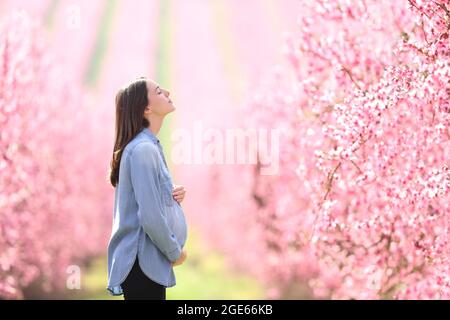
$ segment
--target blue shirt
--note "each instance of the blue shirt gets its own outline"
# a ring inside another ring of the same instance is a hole
[[[150,279],[166,287],[175,286],[176,281],[172,263],[180,257],[182,249],[187,239],[187,225],[182,207],[172,196],[173,183],[164,156],[162,147],[158,138],[153,134],[149,128],[143,128],[125,147],[121,158],[118,184],[116,185],[111,238],[108,245],[108,284],[107,289],[111,295],[123,295],[121,285],[131,270],[137,256],[142,270]]]

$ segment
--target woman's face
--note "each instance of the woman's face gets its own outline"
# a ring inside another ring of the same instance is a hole
[[[161,88],[159,84],[148,78],[147,83],[148,99],[150,103],[150,111],[156,115],[163,116],[175,110],[175,106],[174,105],[169,97],[170,93],[163,88]]]

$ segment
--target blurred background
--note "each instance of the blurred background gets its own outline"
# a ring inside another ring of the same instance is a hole
[[[113,145],[114,123],[114,97],[119,88],[139,76],[148,76],[170,91],[177,110],[166,118],[160,136],[176,184],[183,184],[188,191],[184,204],[189,227],[187,247],[189,258],[185,264],[175,269],[177,280],[176,287],[168,289],[168,299],[236,298],[253,299],[266,297],[266,289],[262,283],[241,268],[233,268],[226,255],[213,245],[209,216],[220,214],[210,194],[222,192],[230,203],[241,200],[232,190],[236,182],[219,182],[210,166],[202,164],[174,164],[171,158],[171,132],[181,128],[193,134],[196,121],[206,128],[236,128],[251,85],[273,66],[283,62],[284,33],[294,28],[299,1],[239,0],[129,0],[70,1],[66,0],[13,1],[1,0],[0,5],[0,20],[2,24],[4,64],[2,80],[3,87],[15,92],[15,96],[7,97],[11,109],[4,112],[21,114],[20,119],[9,117],[8,127],[17,128],[19,132],[2,130],[4,147],[8,149],[12,158],[22,157],[21,165],[4,161],[2,169],[3,205],[0,220],[4,233],[0,240],[0,296],[8,298],[53,298],[112,299],[106,292],[106,248],[111,229],[113,189],[106,180]],[[77,272],[81,274],[81,289],[67,289]],[[24,153],[17,148],[40,142],[40,148],[32,146]],[[20,107],[31,102],[35,107],[19,111]],[[12,181],[21,172],[24,181]],[[238,232],[223,237],[240,237]],[[17,196],[5,202],[8,194]],[[221,183],[225,188],[215,187]]]
[[[175,184],[182,184],[188,190],[182,204],[188,221],[187,262],[175,268],[177,286],[167,289],[167,299],[450,299],[450,165],[449,58],[450,6],[448,0],[180,0],[14,1],[0,0],[0,299],[123,299],[107,295],[107,244],[111,234],[114,190],[107,179],[113,147],[116,91],[137,77],[148,76],[168,90],[177,109],[168,115],[159,134]],[[237,146],[225,139],[229,133],[245,136]],[[256,133],[258,145],[243,145],[251,132]],[[268,159],[276,171],[264,175]],[[191,156],[184,159],[179,155],[182,148]]]

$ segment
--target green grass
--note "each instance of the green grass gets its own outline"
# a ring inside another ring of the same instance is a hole
[[[264,288],[253,279],[244,275],[234,273],[226,268],[224,257],[219,253],[212,251],[207,251],[203,244],[205,240],[201,239],[198,232],[193,228],[189,226],[188,237],[186,248],[188,257],[183,265],[175,267],[175,271],[177,279],[177,286],[167,289],[168,299],[235,299],[264,299]]]
[[[264,288],[251,277],[234,273],[227,269],[223,256],[216,252],[211,252],[206,250],[202,240],[196,230],[190,227],[188,233],[188,239],[186,245],[188,256],[184,264],[174,267],[177,285],[166,289],[167,300],[190,299],[194,300],[211,299],[264,299]],[[82,273],[81,286],[81,290],[75,290],[71,298],[75,299],[114,300],[112,299],[123,300],[123,296],[114,297],[109,295],[105,288],[107,283],[107,262],[106,257],[99,257]]]
[[[117,5],[117,0],[109,0],[106,1],[104,10],[97,33],[95,44],[93,49],[91,55],[86,73],[84,77],[84,82],[88,87],[93,87],[97,84],[99,76],[101,72],[102,64],[108,48],[108,41],[110,34],[115,12]]]
[[[172,4],[170,0],[160,1],[159,16],[159,23],[158,30],[156,34],[157,38],[157,43],[155,55],[155,74],[150,76],[164,88],[169,88],[170,91],[172,81],[171,76],[171,68],[172,64],[171,57],[172,47],[171,36],[173,23],[170,19],[171,8]],[[173,166],[170,160],[167,156],[171,151],[170,133],[172,126],[172,114],[167,115],[158,135],[163,146],[165,155],[168,159],[167,164],[170,170],[172,170]]]
[[[47,28],[48,29],[52,29],[54,20],[55,12],[57,11],[58,7],[60,4],[60,0],[52,0],[48,6],[48,7],[44,15],[44,20],[43,18],[44,23]]]

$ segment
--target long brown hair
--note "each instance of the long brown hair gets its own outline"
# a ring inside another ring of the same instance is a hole
[[[139,77],[128,85],[117,92],[115,100],[116,111],[115,132],[115,139],[113,153],[110,165],[109,179],[113,187],[116,187],[119,179],[119,171],[122,153],[125,147],[140,131],[144,127],[149,127],[149,121],[143,116],[145,108],[149,105],[148,97],[147,82],[146,77]]]

